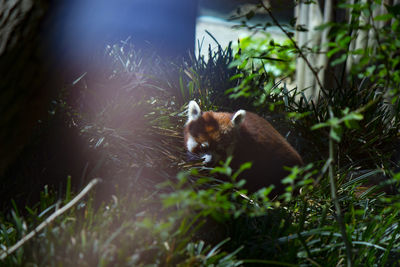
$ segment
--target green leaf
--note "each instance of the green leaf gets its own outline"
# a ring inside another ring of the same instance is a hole
[[[340,127],[331,127],[330,133],[330,137],[339,143],[341,140],[342,128]]]
[[[338,47],[336,47],[328,51],[326,55],[330,58],[331,57],[338,52],[341,51],[342,48]],[[335,46],[337,45],[335,42]]]
[[[346,127],[350,129],[360,129],[360,127],[357,121],[355,120],[345,120],[344,122]]]
[[[351,40],[351,36],[345,36],[343,39],[339,40],[339,43],[342,48],[347,49],[347,47],[349,43]]]
[[[387,21],[393,18],[394,17],[393,14],[387,13],[389,14],[376,15],[378,16],[374,17],[374,20],[377,21]]]
[[[322,123],[319,123],[315,125],[314,124],[311,128],[311,130],[316,130],[321,128],[330,126],[330,124],[326,122]]]
[[[343,54],[338,58],[334,60],[331,62],[331,66],[335,66],[344,62],[347,58],[347,54],[343,53],[345,54]]]
[[[358,121],[363,119],[363,115],[359,113],[353,112],[349,114],[348,114],[344,117],[341,119],[345,121],[351,120],[355,120]]]
[[[313,29],[317,30],[323,30],[333,26],[335,24],[331,22],[327,23],[325,23],[317,26]]]

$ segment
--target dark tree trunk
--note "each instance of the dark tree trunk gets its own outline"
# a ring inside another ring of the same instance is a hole
[[[51,89],[55,76],[50,70],[48,62],[44,60],[42,48],[42,39],[41,30],[50,1],[42,0],[2,0],[0,6],[0,130],[0,177],[8,165],[13,161],[24,146],[29,140],[34,127],[38,121],[46,114],[51,96]]]

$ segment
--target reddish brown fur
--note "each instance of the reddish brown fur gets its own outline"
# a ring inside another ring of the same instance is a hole
[[[231,120],[234,114],[230,113],[216,112],[205,112],[197,120],[189,122],[184,129],[186,145],[189,133],[199,143],[207,141],[209,144],[209,150],[218,153],[222,159],[226,158],[227,150],[229,146],[234,146],[232,168],[238,168],[242,163],[250,161],[254,163],[250,170],[244,172],[241,178],[246,179],[246,183],[245,187],[252,192],[269,185],[274,184],[277,190],[274,192],[279,193],[283,190],[281,180],[289,173],[282,168],[286,166],[290,167],[303,164],[301,157],[291,145],[266,120],[251,112],[246,112],[245,118],[243,122],[239,127],[235,128]],[[196,148],[193,152],[198,153],[202,152],[200,148]]]

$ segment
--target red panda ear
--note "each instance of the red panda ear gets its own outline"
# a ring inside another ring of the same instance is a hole
[[[197,103],[193,100],[189,102],[188,109],[188,119],[187,123],[191,122],[192,121],[197,120],[201,115],[201,110]]]
[[[246,111],[244,110],[238,110],[233,116],[231,121],[232,123],[235,127],[240,126],[241,124],[244,120],[246,115]]]

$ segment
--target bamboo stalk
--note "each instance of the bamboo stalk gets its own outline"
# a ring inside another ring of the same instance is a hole
[[[301,57],[299,57],[296,64],[296,80],[297,88],[302,91],[305,87],[305,77],[306,75],[305,70],[306,65],[305,60]],[[300,2],[298,5],[298,10],[297,25],[295,26],[299,27],[299,25],[305,25],[306,23],[305,19],[307,18],[307,7],[304,3]],[[298,45],[301,50],[304,45],[305,45],[306,36],[306,32],[301,32],[296,30],[296,34]]]
[[[320,45],[321,35],[321,31],[315,30],[315,27],[322,24],[322,15],[318,0],[314,3],[307,4],[308,10],[307,22],[308,30],[307,35],[306,44],[309,49],[312,49],[316,46]],[[306,67],[305,74],[306,72],[304,88],[308,88],[305,93],[308,97],[308,99],[312,99],[318,96],[318,88],[324,87],[322,84],[318,85],[316,81],[319,78],[317,69],[319,68],[318,63],[318,57],[313,53],[307,53],[307,60],[311,63],[314,68],[314,72],[310,69]],[[316,76],[313,75],[315,71]]]
[[[328,58],[326,54],[327,53],[321,53],[318,57],[318,66],[322,69],[318,72],[319,78],[323,86],[325,86],[325,75],[328,63]],[[328,23],[332,21],[332,15],[333,9],[332,0],[328,0],[326,1],[325,1],[323,22],[324,24]],[[328,43],[328,36],[329,28],[325,28],[322,32],[321,37],[320,47],[322,50],[322,45]],[[318,88],[319,91],[322,88]]]

